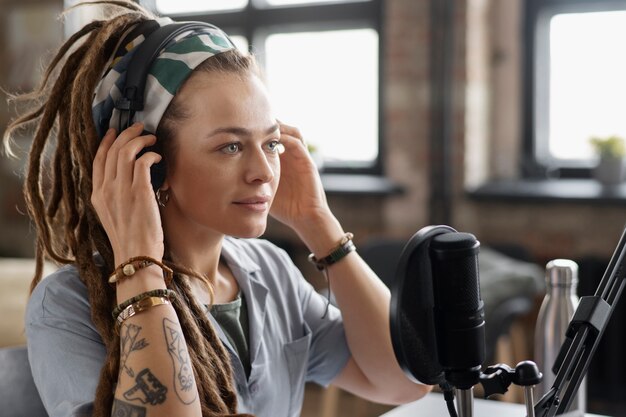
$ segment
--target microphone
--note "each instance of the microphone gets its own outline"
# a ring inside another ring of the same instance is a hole
[[[486,398],[492,394],[506,392],[511,383],[524,386],[528,416],[533,417],[538,410],[544,417],[553,415],[557,406],[567,408],[572,390],[568,384],[563,403],[559,403],[560,384],[555,383],[551,391],[533,408],[532,387],[541,381],[542,376],[533,362],[525,361],[518,363],[514,370],[503,364],[488,367],[483,374],[481,370],[485,357],[485,331],[484,304],[481,298],[478,259],[480,244],[474,235],[457,231],[449,226],[439,225],[421,228],[405,245],[398,263],[395,280],[391,284],[390,325],[392,343],[397,360],[405,374],[413,380],[442,388],[450,416],[473,417],[473,386],[479,383],[483,385]],[[598,300],[590,299],[587,308],[572,321],[579,324],[574,329],[582,328],[588,323],[603,330],[605,322],[600,323],[605,308],[594,309]],[[567,383],[565,375],[572,376],[576,365],[574,380],[587,370],[570,361],[560,369],[556,380]],[[621,258],[626,259],[626,231],[620,241]],[[593,353],[581,348],[575,352]],[[594,334],[585,327],[585,335]],[[565,362],[571,358],[572,347]],[[457,396],[457,411],[453,405]],[[581,341],[577,332],[575,341]]]
[[[405,245],[398,263],[395,280],[391,284],[390,325],[392,343],[397,360],[407,377],[416,381],[441,387],[451,417],[458,416],[454,407],[455,390],[457,397],[458,415],[462,417],[471,417],[473,413],[473,386],[480,382],[481,369],[485,354],[483,303],[480,294],[477,257],[480,245],[472,234],[458,232],[449,226],[436,225],[421,228]]]
[[[391,284],[390,327],[393,347],[397,360],[404,372],[410,379],[430,385],[440,385],[451,417],[458,416],[454,407],[455,390],[457,397],[458,415],[462,417],[471,417],[473,413],[473,386],[480,382],[481,369],[485,354],[483,303],[480,296],[477,256],[480,244],[472,234],[458,232],[449,226],[438,225],[424,227],[414,234],[404,247],[397,267],[395,280]]]
[[[434,303],[434,319],[438,360],[444,372],[446,381],[456,389],[467,390],[478,384],[482,365],[485,359],[485,332],[484,305],[480,293],[478,258],[480,244],[474,235],[467,233],[444,233],[433,237],[429,246],[429,251],[432,275]]]

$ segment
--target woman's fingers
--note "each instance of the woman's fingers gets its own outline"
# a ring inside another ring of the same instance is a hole
[[[140,135],[143,130],[143,123],[135,123],[130,127],[121,132],[113,142],[106,154],[106,161],[104,175],[109,180],[115,179],[117,175],[117,166],[118,154],[121,148],[134,138]]]
[[[97,150],[95,157],[94,157],[92,169],[93,169],[92,176],[92,188],[99,188],[102,184],[104,177],[106,158],[108,152],[116,136],[116,130],[111,128],[107,132],[103,138]]]
[[[281,133],[287,134],[301,141],[303,141],[303,136],[301,132],[298,127],[288,125],[282,122],[278,121]]]
[[[279,124],[281,134],[281,138],[285,144],[286,149],[290,147],[290,146],[298,144],[306,148],[306,144],[300,131],[297,127],[287,125],[278,120],[277,121]]]
[[[133,181],[132,183],[133,187],[139,187],[137,186],[147,185],[151,188],[151,184],[150,167],[155,164],[161,161],[162,156],[154,152],[147,152],[137,159],[134,165]]]
[[[124,192],[128,190],[134,185],[143,183],[150,185],[150,166],[161,161],[161,156],[153,152],[147,152],[138,159],[137,155],[146,147],[152,145],[156,142],[156,137],[152,135],[137,136],[142,132],[143,124],[135,124],[117,136],[114,129],[108,130],[97,151],[93,164],[93,183],[94,193],[100,194],[104,192],[109,193],[115,189]]]
[[[156,137],[153,135],[147,135],[143,136],[139,136],[127,142],[118,152],[117,163],[116,180],[120,181],[125,184],[131,184],[133,181],[134,168],[136,164],[137,156],[145,147],[152,145],[156,142]]]
[[[129,185],[133,182],[133,176],[136,158],[142,149],[155,143],[157,138],[153,135],[138,136],[143,130],[143,124],[137,123],[125,130],[115,138],[115,129],[110,129],[103,139],[94,159],[93,170],[93,180],[94,188],[100,187],[106,182],[111,182],[117,179],[122,182]]]
[[[281,133],[281,143],[284,144],[284,145],[287,150],[292,149],[295,147],[303,147],[307,146],[303,143],[302,139],[296,137],[285,133]]]

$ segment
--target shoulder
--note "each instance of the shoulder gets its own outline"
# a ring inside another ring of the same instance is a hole
[[[93,400],[98,384],[98,376],[106,359],[106,347],[92,320],[87,288],[80,278],[78,270],[74,265],[68,265],[47,276],[36,286],[27,305],[26,320],[26,331],[29,361],[35,384],[50,416],[84,416],[91,415]]]
[[[26,312],[26,325],[43,321],[59,319],[65,322],[72,320],[91,321],[89,301],[87,288],[80,278],[77,267],[73,265],[66,265],[43,279],[35,288],[28,302]]]

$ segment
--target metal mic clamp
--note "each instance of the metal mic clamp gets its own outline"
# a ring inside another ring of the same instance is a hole
[[[499,364],[488,367],[480,377],[480,382],[484,389],[485,399],[495,394],[503,394],[507,392],[511,383],[524,387],[525,401],[527,412],[527,417],[535,417],[534,408],[533,388],[542,381],[543,375],[539,370],[534,362],[530,361],[523,361],[518,363],[514,369],[504,364]]]

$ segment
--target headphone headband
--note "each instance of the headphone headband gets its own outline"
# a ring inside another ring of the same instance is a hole
[[[187,31],[206,28],[217,29],[214,25],[202,22],[186,22],[174,23],[159,27],[154,20],[145,22],[148,32],[144,34],[146,38],[139,46],[128,66],[125,85],[122,91],[122,96],[115,101],[115,108],[127,111],[139,111],[143,110],[144,104],[144,95],[147,76],[152,63],[162,50],[174,39],[179,35]]]
[[[120,43],[117,50],[110,60],[111,64],[96,87],[92,104],[92,113],[98,135],[101,139],[110,127],[115,127],[119,133],[136,121],[141,121],[144,125],[144,134],[155,134],[161,119],[180,87],[195,68],[207,59],[218,54],[235,49],[233,42],[223,31],[213,25],[203,22],[180,22],[174,23],[168,18],[143,21],[136,25]],[[161,186],[165,177],[165,160],[151,166],[151,179],[154,190]],[[142,149],[138,157],[147,151],[159,151],[160,143]]]

